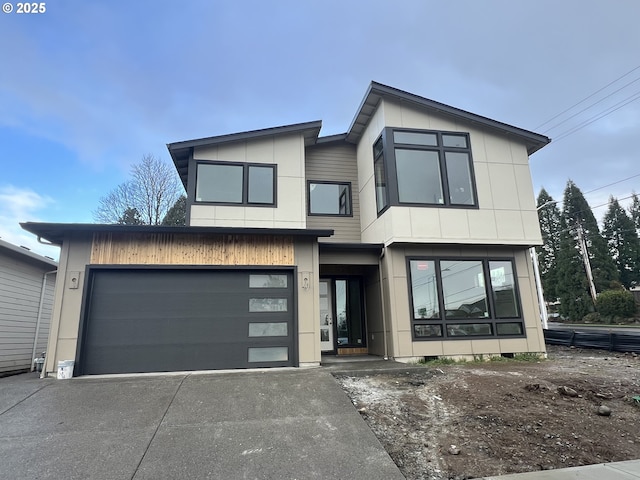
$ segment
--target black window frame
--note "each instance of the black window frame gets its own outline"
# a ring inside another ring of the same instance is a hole
[[[376,175],[376,164],[382,161],[382,171],[385,177],[385,198],[378,198],[378,190],[376,187],[376,206],[378,217],[391,206],[404,206],[430,208],[479,209],[477,188],[471,148],[470,136],[469,132],[400,128],[386,127],[373,144],[374,176],[374,182],[378,182]],[[438,152],[440,175],[440,182],[443,198],[443,203],[430,203],[400,202],[399,197],[396,158],[396,149]],[[470,180],[473,191],[472,204],[452,203],[450,199],[449,181],[446,162],[446,152],[463,153],[468,154],[468,161]],[[437,146],[398,143],[394,142],[394,132],[421,133],[435,135],[437,139]],[[454,147],[444,146],[443,136],[460,136],[466,139],[466,147]]]
[[[277,207],[277,164],[255,163],[238,162],[216,161],[208,161],[196,160],[196,172],[194,198],[194,204],[207,205],[238,206],[264,207],[273,208]],[[206,201],[198,200],[198,177],[200,165],[239,166],[243,167],[242,180],[242,202],[228,202]],[[249,202],[249,171],[251,167],[271,168],[273,173],[273,200],[271,203],[261,202]]]
[[[519,287],[518,277],[516,269],[516,262],[514,257],[462,257],[440,256],[408,256],[405,258],[407,277],[407,284],[409,295],[409,305],[412,340],[416,342],[429,341],[473,340],[514,338],[526,338],[526,330]],[[482,263],[485,295],[489,316],[484,318],[447,318],[444,301],[440,261],[478,261]],[[433,261],[436,272],[436,282],[438,301],[439,317],[430,319],[415,319],[415,312],[411,268],[411,261]],[[514,284],[514,292],[516,305],[519,315],[515,317],[497,317],[496,312],[495,300],[491,281],[490,262],[511,262]],[[488,335],[457,335],[451,337],[448,333],[447,326],[458,325],[470,325],[472,324],[490,324],[492,333]],[[440,327],[441,336],[421,337],[416,335],[416,325],[423,325]],[[498,335],[498,324],[520,324],[522,334],[510,334]]]
[[[353,217],[353,206],[352,183],[345,181],[316,180],[315,180],[307,180],[307,216],[334,217]],[[340,213],[335,214],[327,213],[315,213],[311,211],[311,185],[314,184],[348,186],[348,198],[349,212],[344,214]]]

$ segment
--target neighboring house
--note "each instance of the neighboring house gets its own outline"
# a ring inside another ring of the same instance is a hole
[[[346,134],[318,137],[322,122],[318,121],[168,144],[168,149],[187,192],[187,227],[170,227],[28,223],[23,228],[62,247],[59,279],[46,370],[53,373],[59,360],[75,360],[77,374],[318,365],[324,354],[372,354],[404,361],[441,356],[505,355],[545,351],[529,247],[542,244],[528,159],[551,140],[546,137],[374,82],[369,88]]]
[[[23,247],[19,247],[0,239],[0,375],[28,370],[32,367],[34,356],[46,350],[55,287],[57,263],[52,259],[38,255]]]

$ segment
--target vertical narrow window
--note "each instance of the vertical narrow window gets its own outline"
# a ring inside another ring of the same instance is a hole
[[[248,203],[267,204],[271,204],[275,203],[274,194],[274,168],[271,166],[260,166],[250,165],[248,168]]]
[[[468,153],[450,152],[445,152],[448,185],[449,189],[449,200],[452,205],[475,205],[472,177],[470,169],[470,161]]]
[[[516,298],[515,281],[513,270],[513,264],[509,261],[490,261],[489,264],[491,283],[491,290],[495,308],[495,312],[496,318],[516,318],[520,316],[518,305]]]
[[[374,149],[374,176],[377,211],[379,213],[389,205],[388,197],[387,184],[385,169],[385,162],[382,137],[374,144],[373,151]]]
[[[411,289],[413,306],[413,320],[436,319],[440,319],[440,313],[435,265],[435,261],[423,260],[410,260]]]

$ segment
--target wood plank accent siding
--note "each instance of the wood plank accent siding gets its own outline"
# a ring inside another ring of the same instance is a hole
[[[354,242],[359,243],[361,238],[359,191],[357,169],[356,146],[348,144],[335,144],[307,147],[305,157],[305,173],[307,181],[327,181],[350,182],[352,193],[352,208],[353,216],[349,217],[331,216],[307,216],[307,228],[334,229],[335,233],[332,237],[318,239],[322,242]],[[308,203],[308,190],[304,195]],[[308,204],[306,210],[308,214]]]
[[[196,265],[294,265],[294,246],[292,237],[288,236],[250,235],[232,235],[133,233],[95,233],[93,239],[91,258],[91,264]]]
[[[363,347],[357,348],[353,347],[355,348],[338,348],[337,354],[340,355],[364,355],[368,354],[368,349],[367,347]]]

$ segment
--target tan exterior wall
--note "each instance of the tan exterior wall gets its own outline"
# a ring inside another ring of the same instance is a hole
[[[320,242],[352,242],[359,243],[361,238],[360,231],[360,209],[356,150],[355,146],[347,144],[332,144],[307,147],[306,151],[305,168],[307,182],[312,180],[319,181],[351,182],[352,196],[352,216],[307,216],[307,227],[319,229],[334,229],[334,235],[328,238],[321,238]]]
[[[504,136],[446,117],[421,111],[406,104],[385,100],[378,108],[359,143],[357,151],[359,173],[362,229],[362,241],[367,242],[383,242],[388,245],[394,242],[531,245],[542,244],[526,147]],[[391,207],[378,219],[375,209],[375,195],[373,175],[373,158],[372,147],[384,127],[396,127],[469,132],[479,209],[467,209],[428,207]]]
[[[319,293],[319,274],[318,267],[319,256],[317,243],[306,240],[297,240],[295,244],[295,263],[298,268],[298,327],[299,349],[299,361],[301,366],[310,365],[319,365],[321,359],[320,340],[320,327],[319,320],[320,316]]]
[[[90,260],[92,241],[90,236],[73,235],[66,237],[61,250],[55,292],[48,347],[44,369],[47,374],[56,373],[57,362],[64,360],[75,360],[77,347],[78,331],[84,291],[85,269]]]
[[[491,356],[506,353],[520,353],[529,352],[542,353],[546,352],[536,294],[533,270],[528,252],[525,248],[509,247],[477,247],[409,246],[387,248],[385,258],[385,289],[389,315],[387,319],[391,319],[392,343],[392,356],[399,360],[409,360],[427,356],[440,356],[451,357],[479,355]],[[431,341],[413,341],[410,306],[410,296],[406,263],[406,256],[469,257],[514,257],[522,310],[526,332],[526,338]]]
[[[214,160],[234,162],[277,164],[277,208],[259,207],[202,205],[193,205],[191,209],[190,226],[199,226],[250,227],[263,228],[306,228],[305,195],[304,162],[304,139],[302,134],[291,134],[208,147],[198,147],[194,149],[194,160]]]

